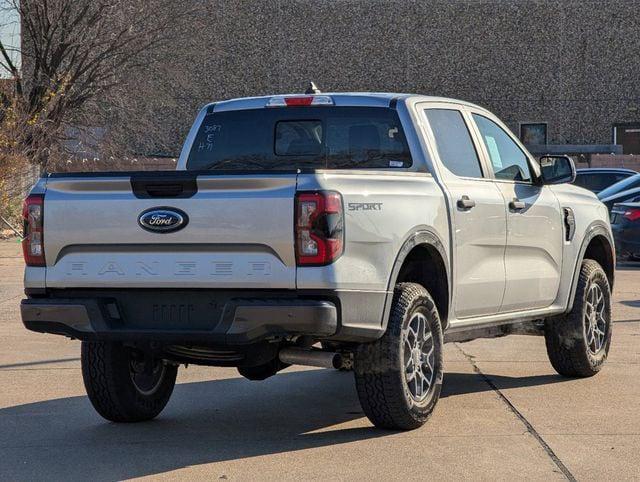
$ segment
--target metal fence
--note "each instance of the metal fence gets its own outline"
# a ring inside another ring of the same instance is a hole
[[[10,198],[23,198],[38,180],[40,176],[40,168],[36,165],[30,165],[20,170],[5,184],[3,194]]]
[[[48,167],[51,172],[93,172],[116,171],[143,171],[176,170],[177,159],[169,157],[142,157],[104,158],[82,158],[70,159]]]

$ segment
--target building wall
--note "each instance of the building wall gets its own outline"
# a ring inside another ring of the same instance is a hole
[[[306,81],[313,80],[325,91],[384,91],[411,92],[460,98],[485,106],[500,116],[517,132],[520,121],[548,122],[549,144],[612,144],[612,123],[640,121],[640,2],[627,0],[440,0],[218,0],[207,2],[203,26],[186,33],[172,44],[173,60],[147,73],[147,79],[133,79],[132,92],[141,115],[150,115],[164,124],[164,138],[177,152],[198,107],[207,102],[240,96],[301,91]]]

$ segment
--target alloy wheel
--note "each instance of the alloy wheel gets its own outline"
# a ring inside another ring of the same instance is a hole
[[[592,283],[587,293],[584,315],[584,333],[587,345],[591,353],[595,355],[603,349],[605,342],[608,323],[605,315],[606,303],[604,295],[600,286],[596,283]]]
[[[404,372],[406,387],[412,399],[417,402],[423,401],[427,396],[434,380],[435,366],[435,342],[428,321],[423,313],[415,312],[403,330],[402,335],[403,350]]]

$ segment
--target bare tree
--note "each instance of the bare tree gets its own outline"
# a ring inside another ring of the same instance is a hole
[[[0,150],[10,148],[21,157],[40,163],[46,162],[65,136],[68,126],[96,125],[101,121],[95,117],[105,110],[99,108],[101,100],[113,92],[117,92],[123,81],[160,60],[156,52],[167,52],[174,36],[199,15],[196,7],[185,8],[174,0],[5,0],[20,15],[22,31],[22,68],[18,68],[13,61],[7,46],[0,41],[0,65],[13,80],[11,90],[0,96],[0,131],[9,140],[0,138]]]

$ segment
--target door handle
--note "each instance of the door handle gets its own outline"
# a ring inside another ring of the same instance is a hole
[[[524,210],[526,207],[526,203],[516,198],[514,198],[509,204],[509,209],[513,211],[517,211]]]
[[[463,195],[462,198],[457,201],[457,207],[463,210],[467,210],[472,208],[476,206],[476,202],[470,199],[467,195]]]

